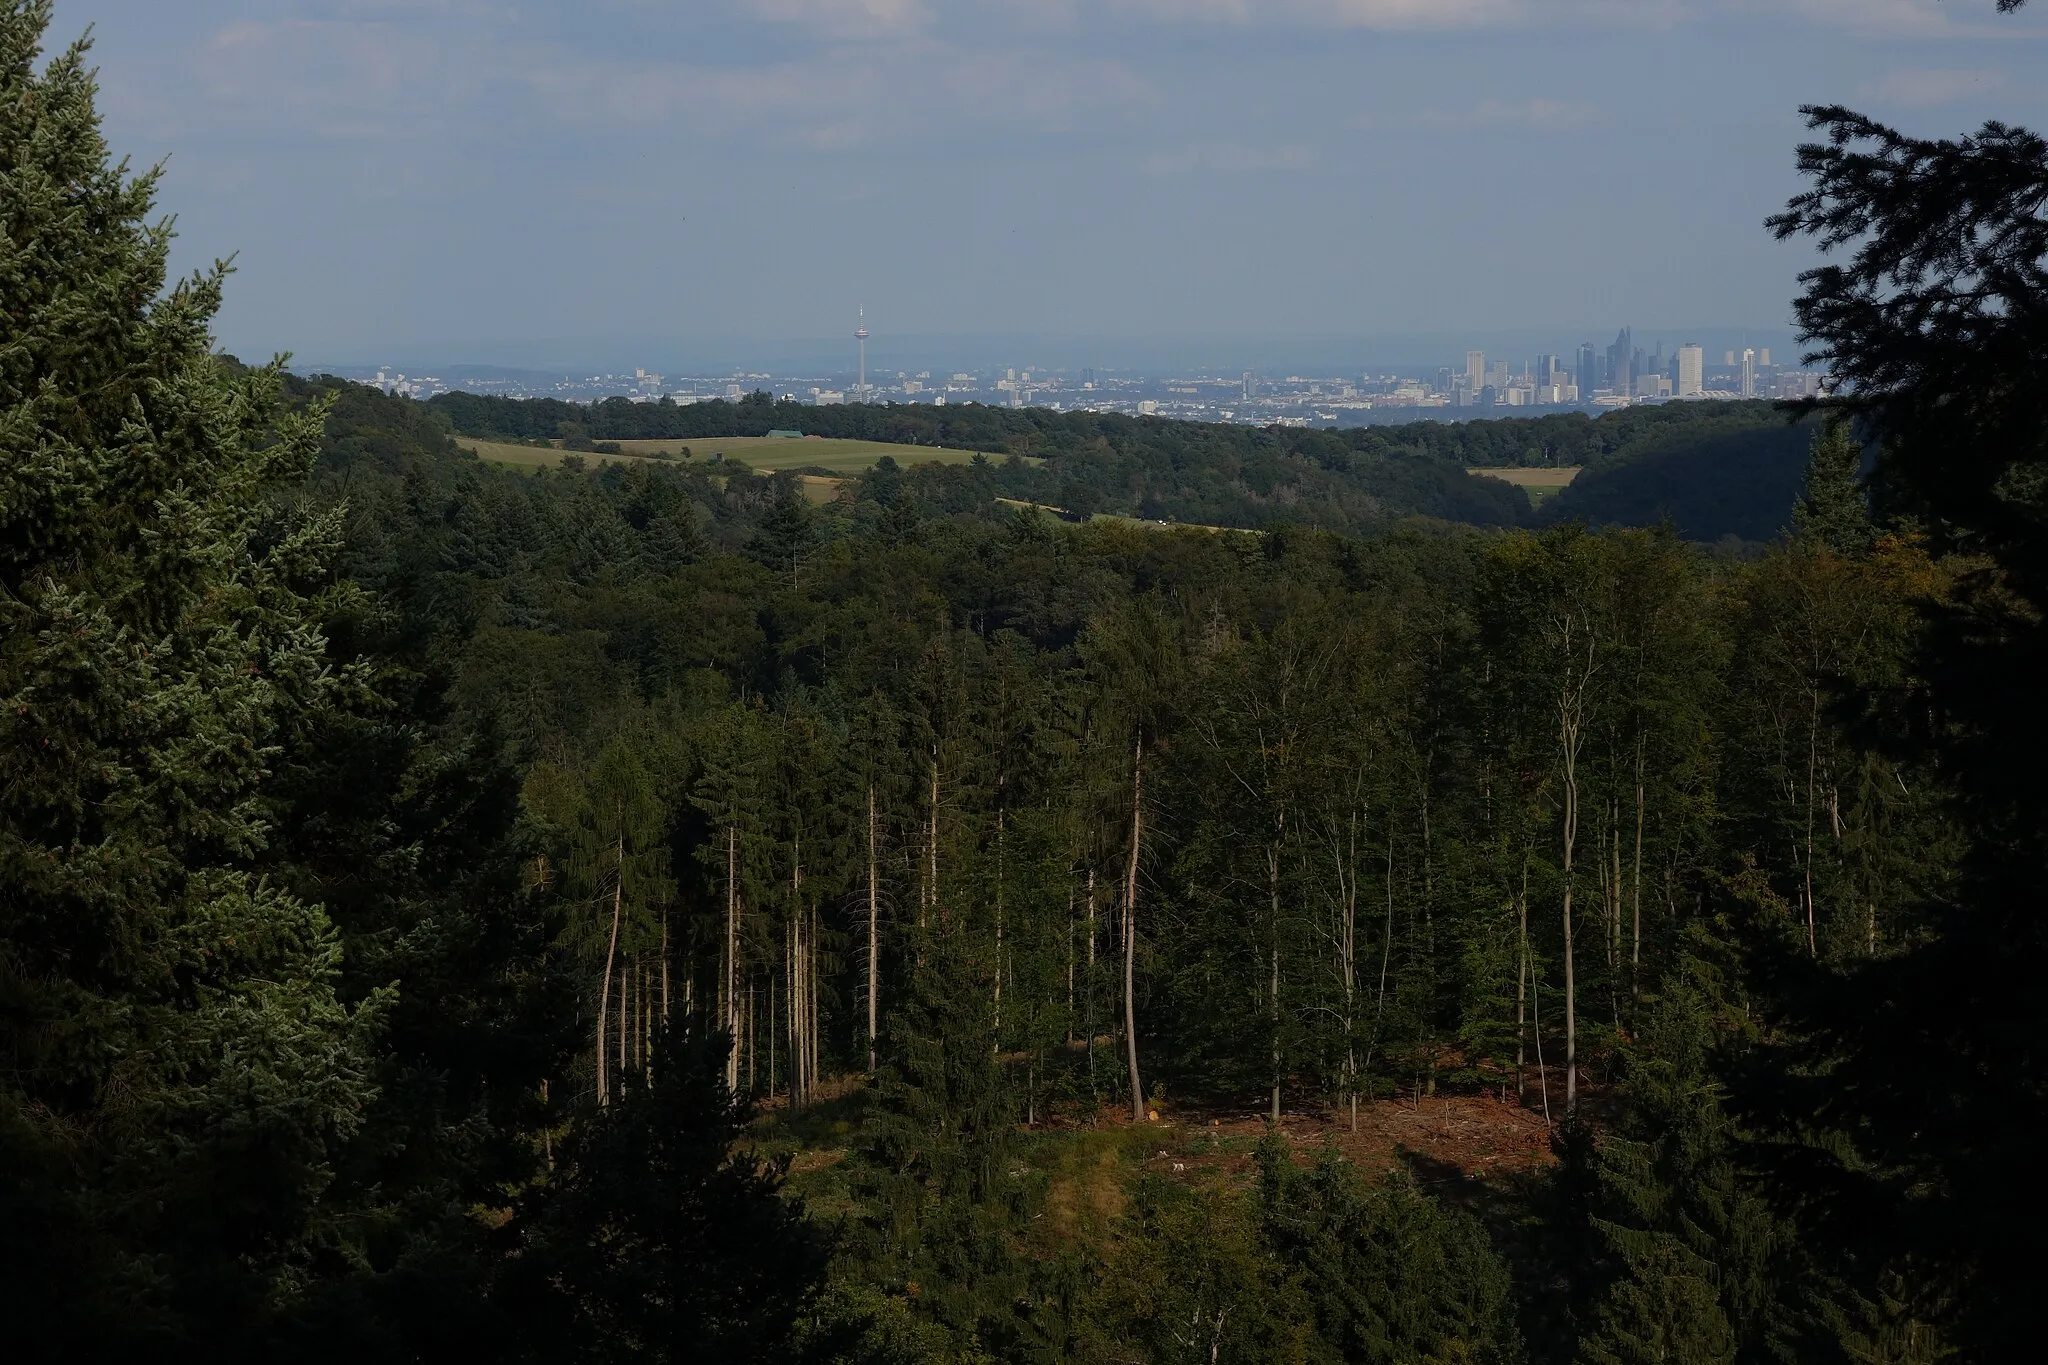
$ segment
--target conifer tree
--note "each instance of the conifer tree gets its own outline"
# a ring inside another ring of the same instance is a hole
[[[0,1022],[0,1284],[28,1354],[98,1355],[117,1341],[166,1359],[202,1342],[217,1351],[258,1334],[297,1280],[336,1149],[373,1099],[369,1060],[389,994],[375,990],[351,1010],[336,998],[341,944],[326,916],[256,870],[268,840],[264,782],[294,715],[362,679],[327,667],[313,599],[341,529],[334,514],[269,519],[271,494],[304,475],[317,449],[322,410],[282,411],[279,367],[242,372],[209,349],[226,267],[165,286],[170,224],[150,219],[158,173],[130,174],[103,143],[82,41],[38,68],[48,0],[0,3],[0,592],[0,973],[8,1003]]]
[[[1862,453],[1852,436],[1848,421],[1838,418],[1822,424],[1814,433],[1802,494],[1793,511],[1793,529],[1798,538],[1845,554],[1867,548],[1874,534],[1860,473]]]
[[[725,1036],[696,1030],[661,1034],[646,1081],[628,1077],[618,1101],[582,1128],[559,1158],[555,1175],[520,1213],[518,1257],[501,1288],[507,1312],[529,1328],[517,1358],[537,1360],[744,1362],[791,1358],[790,1342],[825,1266],[825,1240],[797,1203],[780,1193],[781,1172],[740,1145],[745,1116],[723,1084]]]

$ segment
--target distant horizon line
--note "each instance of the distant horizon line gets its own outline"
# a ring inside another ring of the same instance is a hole
[[[1466,349],[1512,354],[1533,347],[1607,346],[1624,327],[1641,346],[1695,344],[1724,349],[1745,344],[1785,348],[1788,356],[1800,347],[1794,327],[1617,325],[1592,331],[1547,327],[1349,333],[1166,335],[1028,332],[876,333],[867,340],[869,369],[1000,368],[1131,370],[1169,368],[1255,371],[1323,366],[1341,373],[1365,367],[1436,366],[1462,361]],[[290,353],[294,372],[438,368],[548,375],[617,374],[643,368],[666,374],[720,376],[732,371],[835,368],[839,360],[851,371],[855,344],[851,336],[573,342],[560,340],[416,343],[379,347],[322,348],[326,354]]]

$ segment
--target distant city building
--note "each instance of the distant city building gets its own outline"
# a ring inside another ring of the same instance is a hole
[[[1467,352],[1465,372],[1468,383],[1475,391],[1484,386],[1487,381],[1486,359],[1484,351],[1472,350]]]
[[[1754,350],[1745,348],[1741,355],[1741,367],[1740,390],[1741,398],[1750,399],[1757,397],[1756,384],[1756,354]]]
[[[1607,375],[1608,385],[1614,393],[1625,396],[1631,392],[1636,359],[1631,330],[1624,326],[1607,352]]]
[[[1758,362],[1760,366],[1768,368],[1772,365],[1771,353],[1770,348],[1760,348]]]
[[[1676,396],[1683,398],[1700,396],[1704,391],[1704,351],[1702,346],[1690,343],[1680,347],[1677,353],[1677,380],[1674,390]]]
[[[1581,394],[1590,397],[1599,386],[1598,355],[1594,344],[1586,341],[1577,350],[1577,388]]]
[[[1157,415],[1160,406],[1156,400],[1141,400],[1138,405],[1138,411],[1140,416],[1150,416]]]

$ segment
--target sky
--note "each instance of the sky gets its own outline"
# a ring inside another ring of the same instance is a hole
[[[1790,335],[1786,318],[1807,249],[1771,240],[1761,224],[1794,191],[1800,104],[1841,101],[1919,134],[1957,135],[1989,119],[2048,124],[2048,0],[2003,17],[1989,0],[566,0],[57,0],[53,45],[92,27],[109,142],[140,165],[168,158],[160,205],[178,218],[180,267],[236,258],[218,340],[247,359],[284,351],[324,364],[635,365],[694,373],[843,348],[864,305],[874,361],[948,362],[1140,364],[1146,355],[1250,364],[1332,352],[1367,364],[1380,352],[1609,339],[1626,322],[1642,336]]]

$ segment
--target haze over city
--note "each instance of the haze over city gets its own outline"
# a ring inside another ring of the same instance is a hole
[[[1456,365],[1468,347],[1518,355],[1607,341],[1622,324],[1677,344],[1790,346],[1787,304],[1809,249],[1771,241],[1759,223],[1793,191],[1799,104],[1839,99],[1914,131],[2041,115],[2040,18],[1994,16],[1991,0],[1753,0],[1724,3],[1343,0],[1015,5],[878,0],[730,0],[682,6],[611,0],[571,7],[469,0],[296,0],[252,10],[226,1],[61,0],[56,19],[67,32],[94,22],[110,139],[141,162],[169,155],[161,206],[179,216],[181,266],[235,253],[239,272],[217,334],[238,355],[293,350],[305,364],[802,370],[845,356],[854,308],[867,307],[877,363],[896,367]]]

